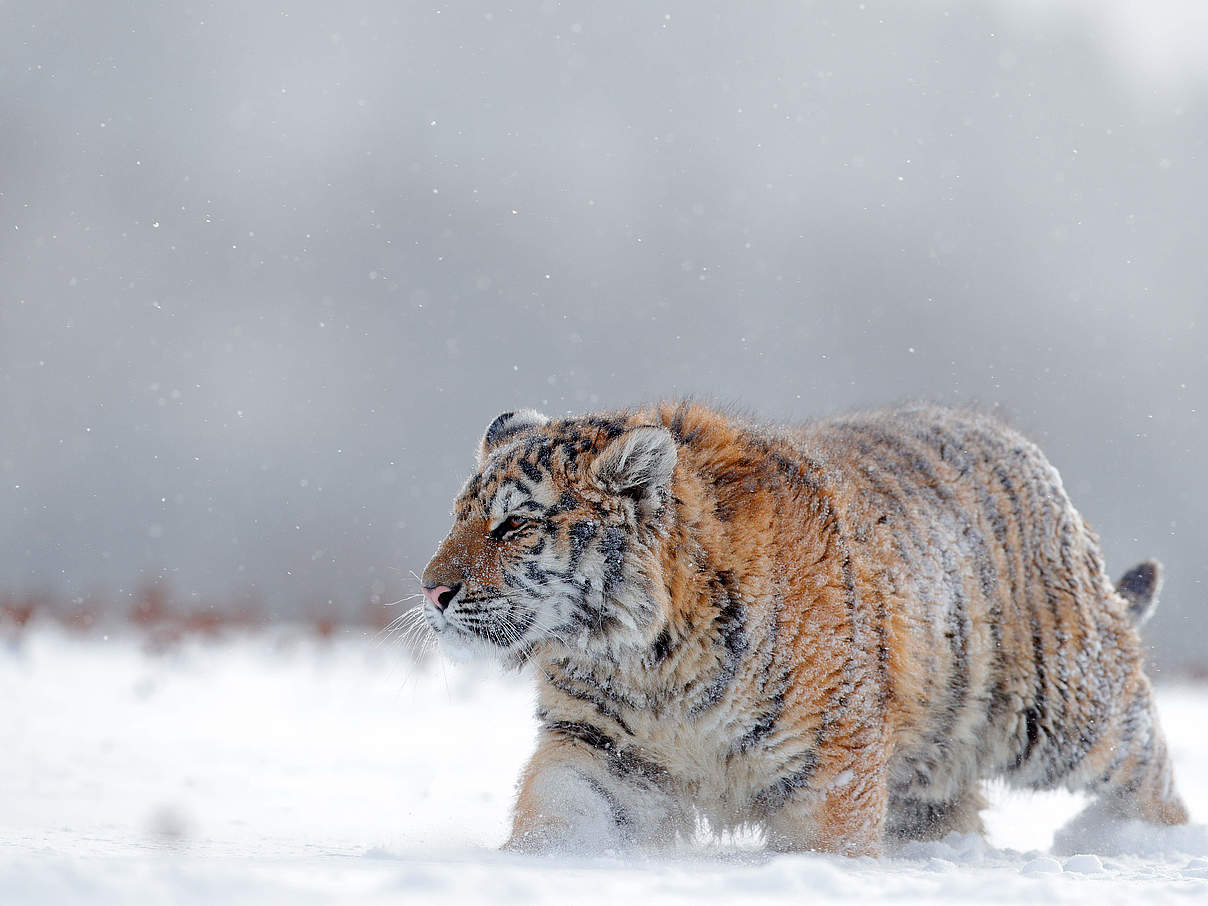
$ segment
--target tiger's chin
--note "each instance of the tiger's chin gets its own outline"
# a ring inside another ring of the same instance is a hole
[[[498,646],[478,637],[448,627],[436,634],[440,652],[451,661],[463,663],[487,660],[501,661],[507,652]]]
[[[535,646],[531,643],[514,645],[506,648],[472,634],[459,631],[450,627],[436,634],[440,652],[451,661],[457,663],[471,663],[492,662],[508,669],[520,669],[528,662],[534,651]]]

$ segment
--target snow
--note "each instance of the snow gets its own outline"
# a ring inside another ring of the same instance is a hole
[[[546,859],[495,852],[506,833],[513,783],[534,738],[528,683],[485,667],[411,663],[398,646],[368,637],[321,643],[283,632],[218,643],[195,643],[154,655],[132,638],[84,639],[41,628],[0,650],[0,903],[408,903],[598,903],[638,897],[644,901],[841,902],[1174,902],[1208,896],[1208,828],[1199,825],[1162,830],[1136,824],[1068,823],[1083,804],[1075,796],[1011,794],[993,786],[988,842],[971,836],[906,846],[879,861],[809,854],[768,856],[752,837],[700,839],[671,858]],[[1184,794],[1195,816],[1208,816],[1208,688],[1160,687],[1159,700]]]

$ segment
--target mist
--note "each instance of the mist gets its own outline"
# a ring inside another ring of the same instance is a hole
[[[802,3],[743,6],[713,2],[494,4],[471,0],[446,6],[405,2],[295,3],[284,10],[240,3],[11,3],[0,6],[0,525],[0,593],[39,593],[121,609],[149,582],[184,600],[255,600],[280,619],[328,608],[351,614],[404,598],[450,522],[451,501],[472,467],[478,436],[498,412],[530,405],[554,416],[692,395],[777,423],[908,398],[979,404],[1001,413],[1045,449],[1081,512],[1101,535],[1113,575],[1152,555],[1168,567],[1162,605],[1144,633],[1158,668],[1202,667],[1208,569],[1204,336],[1208,178],[1208,16],[1192,3]]]

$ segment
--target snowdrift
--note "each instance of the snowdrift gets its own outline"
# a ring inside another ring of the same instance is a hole
[[[513,784],[535,734],[527,682],[484,668],[413,662],[393,640],[366,634],[320,642],[305,633],[265,632],[226,642],[191,643],[150,654],[134,638],[84,639],[37,627],[0,650],[0,903],[408,903],[614,903],[631,897],[653,902],[1028,902],[1161,903],[1208,897],[1208,829],[1201,825],[1160,830],[1136,823],[1105,823],[1079,813],[1084,803],[1072,795],[1024,795],[993,786],[988,839],[955,836],[939,843],[906,845],[880,861],[813,855],[768,856],[753,835],[713,838],[706,829],[672,858],[541,859],[501,854]],[[1208,687],[1160,687],[1159,699],[1182,790],[1195,817],[1208,818]]]

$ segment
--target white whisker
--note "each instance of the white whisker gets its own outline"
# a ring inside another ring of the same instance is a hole
[[[423,593],[416,593],[405,597],[392,602],[381,605],[387,607],[392,607],[404,602],[424,597]]]
[[[414,607],[403,612],[377,633],[375,638],[376,646],[380,648],[386,641],[390,641],[391,637],[401,633],[405,634],[412,627],[423,622],[423,615],[422,608]]]

